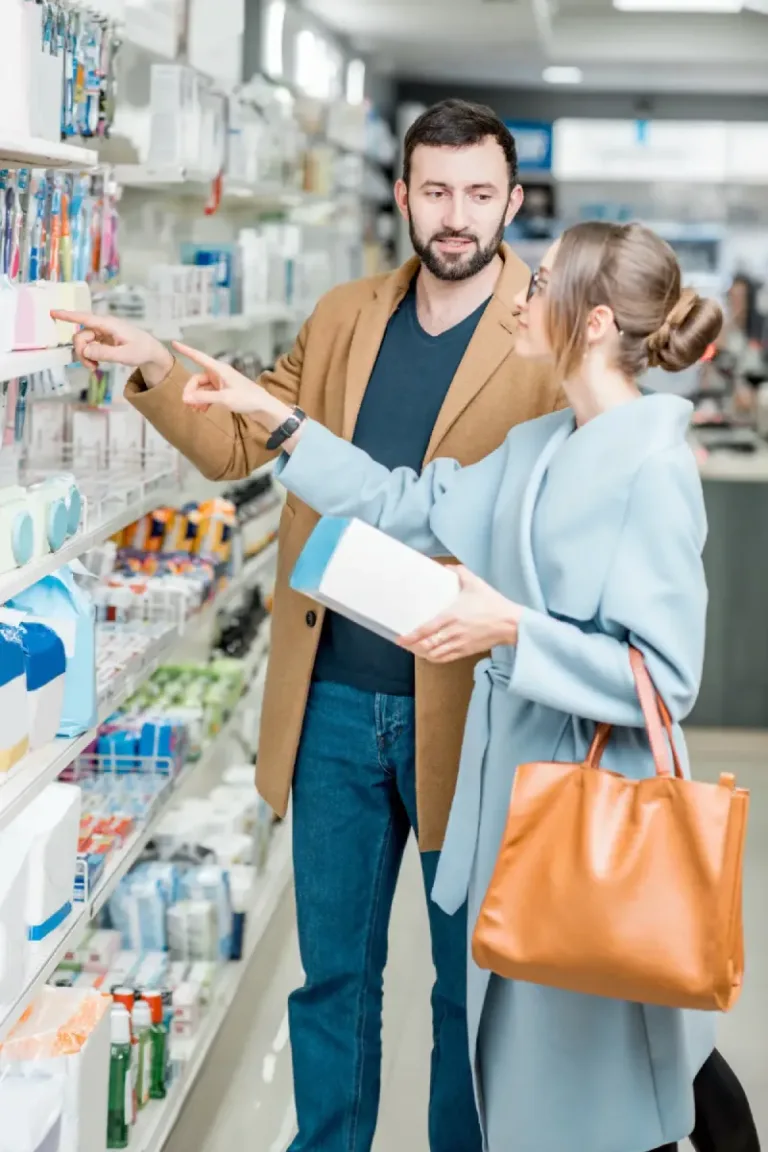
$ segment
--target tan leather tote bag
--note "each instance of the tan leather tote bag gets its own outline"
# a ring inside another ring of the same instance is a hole
[[[598,725],[585,763],[528,763],[517,768],[504,838],[494,873],[473,934],[473,957],[479,966],[507,978],[583,993],[667,1007],[727,1011],[738,1001],[743,977],[742,875],[749,795],[726,773],[714,785],[684,779],[674,745],[669,713],[655,690],[640,652],[629,650],[656,771],[655,777],[634,781],[599,767],[612,728]]]

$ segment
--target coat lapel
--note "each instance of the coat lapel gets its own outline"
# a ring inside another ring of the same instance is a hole
[[[426,454],[424,464],[430,460],[453,425],[470,403],[485,386],[507,356],[513,351],[517,328],[515,297],[526,285],[530,277],[530,270],[505,244],[502,250],[503,268],[493,295],[460,364],[436,421]]]
[[[348,440],[352,439],[363,398],[368,384],[390,319],[404,297],[419,266],[418,260],[414,257],[380,284],[373,298],[362,307],[354,329],[347,364],[343,413],[342,436]]]

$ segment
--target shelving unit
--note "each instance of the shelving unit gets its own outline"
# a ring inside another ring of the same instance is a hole
[[[183,1070],[171,1087],[167,1098],[161,1102],[152,1102],[143,1110],[131,1135],[130,1152],[161,1152],[194,1085],[215,1039],[236,999],[250,962],[288,886],[292,875],[291,860],[290,827],[285,826],[275,833],[273,850],[265,873],[258,882],[256,896],[248,918],[249,925],[243,959],[229,964],[216,985],[213,1000],[196,1036],[189,1043],[187,1057]]]
[[[154,509],[173,496],[165,487],[150,492],[139,501],[129,503],[110,517],[88,526],[70,539],[58,550],[0,576],[0,604],[4,603],[63,565],[71,562],[97,544],[102,542]]]
[[[0,832],[50,783],[75,760],[96,737],[97,727],[127,699],[141,682],[151,676],[172,651],[179,638],[178,629],[170,628],[151,645],[140,662],[128,667],[99,707],[97,726],[72,739],[60,738],[26,756],[0,785]]]
[[[41,138],[29,137],[18,138],[0,135],[0,159],[4,167],[61,168],[79,171],[87,171],[96,167],[99,162],[98,153],[93,149],[79,145],[52,142]]]
[[[185,331],[196,329],[207,329],[213,331],[246,331],[259,325],[286,324],[299,324],[303,312],[284,302],[265,303],[259,308],[242,314],[209,316],[188,316],[173,320],[153,321],[142,319],[130,320],[162,340],[175,339]]]
[[[97,915],[115,890],[120,881],[131,869],[154,834],[160,821],[168,809],[196,779],[203,779],[211,769],[227,741],[240,725],[244,713],[263,692],[264,676],[260,676],[243,696],[229,718],[209,744],[200,759],[189,763],[177,777],[165,801],[149,821],[133,833],[120,852],[116,853],[105,873],[88,900],[89,919]],[[254,646],[258,650],[253,660],[257,667],[266,659],[269,629],[267,625]]]
[[[114,175],[116,183],[121,187],[146,191],[165,192],[177,195],[199,198],[204,198],[210,195],[216,176],[183,167],[155,168],[138,164],[115,165]],[[298,207],[307,202],[315,201],[319,198],[300,189],[265,183],[252,184],[225,176],[222,187],[222,198],[241,201],[266,209]]]
[[[91,920],[103,906],[138,858],[171,804],[198,778],[203,779],[212,770],[221,751],[241,723],[245,713],[263,693],[264,677],[262,673],[257,676],[219,732],[211,741],[200,759],[189,764],[176,779],[165,800],[146,824],[136,830],[120,851],[112,857],[94,890],[82,905],[75,904],[72,912],[62,927],[34,948],[34,972],[16,1001],[0,1019],[0,1042],[47,980],[68,951],[76,947],[86,931]],[[4,826],[91,743],[97,733],[94,729],[71,741],[56,741],[47,749],[41,749],[38,771],[30,776],[26,760],[23,771],[12,777],[0,790],[0,829]],[[150,675],[172,651],[181,638],[179,629],[170,629],[150,650],[139,669],[121,679],[121,688],[101,704],[100,722],[135,690],[137,684]],[[269,644],[270,627],[267,621],[255,643],[246,668],[246,682],[255,669],[264,667]],[[12,795],[4,799],[5,789],[11,789]]]
[[[0,381],[7,380],[69,365],[72,361],[73,349],[68,345],[57,348],[0,353]]]

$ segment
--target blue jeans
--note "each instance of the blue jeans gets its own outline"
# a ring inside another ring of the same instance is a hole
[[[342,685],[317,682],[310,693],[293,786],[294,861],[299,943],[306,984],[290,998],[289,1011],[296,1105],[299,1133],[289,1152],[368,1152],[373,1144],[380,1095],[382,999],[390,914],[400,866],[409,834],[416,826],[414,701],[409,698],[364,693]],[[433,1044],[429,1114],[430,1152],[480,1152],[482,1146],[470,1074],[465,1007],[466,973],[466,916],[447,917],[427,897],[436,977],[432,996]],[[427,895],[434,880],[438,853],[421,855]]]

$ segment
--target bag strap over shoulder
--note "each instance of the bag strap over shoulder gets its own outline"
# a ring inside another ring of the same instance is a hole
[[[672,720],[668,708],[654,686],[642,655],[635,647],[629,647],[629,657],[657,776],[684,778],[674,741]],[[612,725],[602,723],[597,725],[586,760],[587,767],[598,768],[612,731]]]

